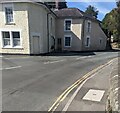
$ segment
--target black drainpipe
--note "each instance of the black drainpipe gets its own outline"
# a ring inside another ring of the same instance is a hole
[[[52,13],[47,13],[47,31],[48,43],[48,54],[49,52],[49,14],[50,14]]]
[[[83,17],[83,21],[82,32],[82,50],[83,52],[84,44],[85,34],[84,29],[85,31],[85,17]]]

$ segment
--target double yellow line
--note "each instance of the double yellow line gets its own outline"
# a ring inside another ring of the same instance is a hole
[[[88,73],[86,74],[81,78],[74,83],[63,92],[57,99],[54,103],[49,109],[48,112],[52,112],[53,113],[58,107],[63,100],[67,97],[69,93],[84,81],[91,76],[101,69],[108,65],[112,62],[112,60],[110,61],[109,62],[94,69]]]

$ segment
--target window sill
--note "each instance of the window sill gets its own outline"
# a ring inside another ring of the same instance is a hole
[[[66,48],[71,48],[71,46],[63,46]]]
[[[71,32],[71,30],[64,30],[64,32]]]
[[[4,25],[17,25],[14,23],[7,23]]]
[[[85,46],[86,48],[90,48],[90,46]]]
[[[2,49],[23,49],[23,47],[18,46],[20,47],[15,46],[17,47],[2,47]]]

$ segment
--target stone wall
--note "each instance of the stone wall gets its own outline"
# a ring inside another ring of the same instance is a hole
[[[119,65],[118,61],[120,60],[117,59],[113,61],[112,64],[112,71],[109,78],[111,79],[109,79],[110,83],[110,89],[109,90],[107,103],[106,108],[107,113],[111,113],[116,112],[114,111],[120,112],[119,105],[119,86],[120,88],[119,84],[120,86],[119,81],[120,79],[118,71],[119,71],[119,70],[118,66],[119,67],[118,63]]]

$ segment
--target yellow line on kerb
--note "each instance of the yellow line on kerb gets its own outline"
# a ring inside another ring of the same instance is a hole
[[[89,77],[91,76],[101,69],[108,65],[115,59],[117,58],[115,58],[111,60],[105,64],[98,67],[94,69],[86,74],[81,78],[74,83],[63,92],[57,99],[54,103],[49,109],[48,112],[52,112],[53,113],[58,107],[63,100],[67,97],[69,93],[79,85],[85,80]]]

